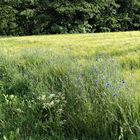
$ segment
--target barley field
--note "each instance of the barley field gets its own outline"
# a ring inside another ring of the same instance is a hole
[[[18,37],[0,37],[0,139],[5,140],[140,140],[140,104],[139,100],[140,96],[140,31],[135,32],[102,33],[90,34],[49,35]]]

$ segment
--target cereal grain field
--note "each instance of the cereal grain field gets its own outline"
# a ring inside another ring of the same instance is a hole
[[[135,32],[102,33],[89,34],[48,35],[19,37],[0,37],[0,139],[5,140],[139,140],[140,138],[140,83],[140,31]]]

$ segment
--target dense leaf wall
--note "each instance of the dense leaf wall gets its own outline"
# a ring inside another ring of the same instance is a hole
[[[140,0],[0,0],[0,35],[25,35],[40,34],[73,33],[99,32],[121,31],[134,30],[140,30]]]

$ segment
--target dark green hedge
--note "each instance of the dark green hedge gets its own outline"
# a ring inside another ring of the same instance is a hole
[[[0,35],[26,35],[39,34],[74,33],[99,32],[121,31],[134,30],[140,30],[140,0],[0,0]]]

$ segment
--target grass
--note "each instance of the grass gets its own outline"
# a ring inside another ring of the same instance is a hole
[[[81,34],[65,35],[57,35],[18,37],[4,37],[0,38],[0,139],[5,140],[47,140],[57,140],[62,139],[77,140],[139,140],[140,124],[140,105],[139,101],[140,69],[140,32],[120,32],[118,33]]]

